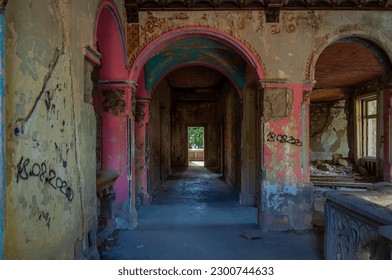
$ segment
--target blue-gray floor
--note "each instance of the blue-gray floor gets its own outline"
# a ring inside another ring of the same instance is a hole
[[[305,233],[285,232],[262,232],[257,227],[257,209],[253,207],[243,207],[238,202],[238,196],[233,193],[221,179],[218,174],[212,173],[202,167],[193,167],[181,172],[177,172],[165,183],[161,192],[156,195],[151,205],[143,206],[139,209],[139,224],[136,229],[118,231],[104,243],[100,251],[101,259],[142,260],[159,260],[163,259],[190,260],[206,260],[210,259],[235,260],[239,259],[304,260],[322,259],[323,240],[321,234],[310,232]]]

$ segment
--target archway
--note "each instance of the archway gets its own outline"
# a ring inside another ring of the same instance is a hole
[[[390,165],[388,156],[390,149],[389,144],[382,139],[390,133],[390,127],[386,126],[385,120],[389,123],[389,113],[385,109],[384,100],[389,98],[390,93],[386,91],[386,77],[391,71],[391,64],[384,51],[376,43],[361,37],[344,37],[334,41],[325,48],[318,58],[315,67],[315,77],[316,83],[310,97],[310,141],[309,145],[310,171],[311,180],[316,187],[330,187],[334,186],[347,187],[359,187],[364,183],[371,183],[391,180],[384,173],[390,173]],[[317,212],[317,194],[315,207]]]
[[[256,133],[257,129],[256,118],[256,103],[257,81],[263,78],[261,65],[254,55],[243,43],[231,36],[210,28],[193,28],[189,27],[172,31],[165,34],[152,41],[138,56],[132,66],[130,74],[130,80],[138,80],[138,88],[136,92],[137,104],[137,112],[135,129],[136,141],[136,179],[137,189],[142,203],[148,203],[151,199],[152,191],[157,188],[150,186],[151,182],[150,158],[155,156],[154,151],[150,149],[150,140],[154,137],[150,119],[154,110],[151,101],[160,90],[164,87],[171,92],[175,91],[175,87],[169,85],[166,79],[171,79],[183,71],[190,73],[199,73],[192,77],[194,83],[204,84],[207,78],[213,76],[217,73],[226,79],[218,86],[229,85],[231,93],[240,97],[235,106],[243,107],[244,114],[238,119],[240,130],[236,133],[242,136],[237,146],[247,143],[240,152],[243,164],[239,167],[241,171],[240,196],[239,200],[245,205],[256,206],[256,193],[258,185],[257,165],[260,155],[255,157],[258,139]],[[206,121],[190,118],[174,129],[177,125],[171,124],[171,146],[170,167],[165,167],[166,171],[173,167],[187,167],[187,149],[186,145],[173,144],[173,140],[187,144],[181,137],[186,137],[185,126],[190,125],[200,125],[205,126]],[[222,166],[221,131],[223,124],[219,126],[214,126],[211,133],[207,127],[207,134],[214,138],[215,144],[210,144],[215,148],[209,147],[207,142],[206,166],[220,170]],[[200,86],[187,86],[183,84],[176,89],[199,91],[199,97],[201,90],[212,99],[213,89]],[[215,156],[208,158],[215,149],[221,158]],[[176,81],[185,80],[184,75]],[[162,86],[161,81],[165,81],[166,86]],[[213,123],[219,123],[214,118]],[[195,95],[188,95],[193,99]]]
[[[129,75],[123,30],[118,12],[113,4],[109,1],[103,1],[97,13],[95,36],[96,48],[101,59],[99,65],[95,65],[91,76],[94,84],[93,93],[93,103],[97,122],[96,153],[97,192],[99,197],[98,206],[100,211],[98,219],[100,228],[111,227],[131,227],[132,206],[130,188],[132,183],[131,178],[131,136],[129,128],[132,124],[131,101],[131,92],[134,88],[132,84],[127,81]]]

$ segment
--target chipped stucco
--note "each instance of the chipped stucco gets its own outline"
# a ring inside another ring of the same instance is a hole
[[[95,153],[95,118],[93,109],[91,104],[84,103],[83,91],[84,87],[84,72],[82,45],[93,41],[93,34],[97,1],[88,1],[88,5],[75,1],[52,1],[46,2],[13,1],[8,4],[6,12],[7,20],[6,52],[7,67],[7,93],[6,97],[7,129],[7,187],[6,224],[4,254],[7,259],[67,259],[96,257],[97,253],[89,243],[88,236],[92,231],[95,236],[96,208],[95,185],[95,170],[87,167],[95,165],[95,159],[89,156]],[[81,34],[87,35],[83,40],[72,30],[81,30]],[[23,125],[18,127],[18,119]]]
[[[310,111],[310,155],[309,157],[311,161],[322,160],[331,160],[333,159],[332,155],[335,153],[340,154],[344,157],[348,157],[349,150],[347,132],[347,117],[345,111],[345,100],[340,101],[332,104],[310,104]]]

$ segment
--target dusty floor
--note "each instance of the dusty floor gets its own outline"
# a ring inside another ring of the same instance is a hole
[[[156,195],[151,205],[143,206],[139,209],[139,226],[134,230],[125,230],[117,231],[103,243],[100,249],[101,259],[141,260],[180,259],[190,260],[215,259],[227,260],[232,259],[292,259],[301,260],[322,259],[323,235],[311,232],[303,233],[287,232],[283,233],[269,232],[263,232],[257,228],[257,209],[253,207],[242,207],[238,202],[238,197],[227,186],[218,174],[210,172],[203,167],[191,167],[186,170],[175,172],[171,178],[165,183],[161,192]],[[248,238],[243,237],[244,233]]]

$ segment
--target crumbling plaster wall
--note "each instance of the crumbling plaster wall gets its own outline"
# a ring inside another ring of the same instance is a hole
[[[95,244],[96,202],[95,179],[95,117],[92,105],[84,102],[84,59],[82,46],[93,45],[94,24],[99,0],[79,1],[29,1],[15,0],[8,3],[6,11],[6,81],[7,163],[5,255],[6,259],[68,259],[97,257]]]
[[[344,155],[342,157],[348,157],[349,151],[347,132],[347,117],[345,111],[345,99],[337,102],[328,104],[320,103],[315,103],[310,105],[309,122],[310,122],[309,153],[309,161],[326,160],[331,160],[333,159],[332,155],[335,153]]]
[[[357,12],[350,12],[350,16],[347,16],[347,11],[281,11],[279,23],[265,23],[265,11],[192,11],[188,12],[156,11],[152,12],[139,12],[139,45],[130,52],[130,59],[131,63],[139,52],[152,40],[170,30],[185,27],[210,27],[231,35],[243,42],[250,48],[263,65],[263,71],[266,79],[286,79],[293,83],[302,83],[306,80],[313,79],[313,72],[318,56],[326,46],[338,38],[350,35],[362,36],[375,41],[388,53],[392,53],[392,47],[389,43],[391,36],[389,31],[392,27],[389,12],[373,12],[369,11]]]
[[[306,136],[303,131],[307,124],[303,111],[304,106],[302,97],[303,87],[300,85],[292,85],[287,88],[283,87],[279,88],[265,88],[263,94],[263,112],[268,112],[268,108],[272,108],[271,112],[276,112],[269,114],[263,115],[263,136],[264,134],[263,152],[264,156],[262,160],[263,178],[260,196],[261,205],[259,218],[262,227],[269,230],[304,230],[312,228],[313,198],[313,186],[307,181],[305,168],[307,164],[303,159],[305,150]],[[271,102],[278,92],[286,102]],[[276,114],[277,110],[281,114]]]

